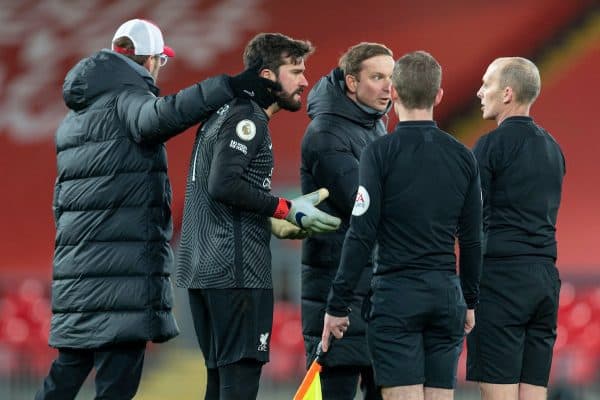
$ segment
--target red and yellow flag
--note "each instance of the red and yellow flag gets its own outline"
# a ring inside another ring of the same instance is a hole
[[[294,400],[322,400],[322,394],[321,390],[320,377],[321,365],[317,361],[319,360],[315,359],[312,363],[304,378],[293,399]]]

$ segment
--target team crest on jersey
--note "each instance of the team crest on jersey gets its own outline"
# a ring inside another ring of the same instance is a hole
[[[259,351],[265,352],[268,351],[268,342],[269,332],[261,333],[259,339],[260,343],[257,349]]]
[[[250,141],[255,137],[256,133],[256,127],[253,121],[248,119],[244,119],[239,122],[236,126],[236,133],[239,138],[245,141]]]
[[[365,187],[359,186],[356,197],[355,203],[352,212],[352,216],[360,216],[364,214],[368,210],[370,203],[370,197],[368,192]]]

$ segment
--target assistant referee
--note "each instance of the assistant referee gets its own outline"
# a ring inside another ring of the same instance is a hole
[[[433,119],[433,108],[442,100],[441,67],[429,53],[420,51],[404,55],[396,62],[392,78],[394,109],[400,121],[394,132],[377,140],[366,148],[361,158],[359,169],[359,187],[348,232],[343,246],[341,262],[330,293],[324,325],[323,344],[331,333],[340,339],[348,326],[348,310],[357,281],[376,244],[371,304],[366,310],[368,344],[373,362],[376,384],[381,387],[383,399],[427,398],[452,399],[458,360],[465,332],[469,332],[474,325],[474,308],[477,304],[481,262],[481,233],[482,205],[478,166],[472,153],[449,134],[439,129]],[[460,245],[460,280],[456,272],[455,238]]]

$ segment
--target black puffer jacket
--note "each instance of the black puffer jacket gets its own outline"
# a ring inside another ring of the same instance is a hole
[[[308,113],[312,121],[308,126],[302,144],[301,184],[303,193],[309,193],[321,187],[327,188],[331,195],[318,207],[324,211],[341,218],[342,224],[338,232],[312,236],[304,241],[302,252],[302,314],[303,332],[308,361],[313,358],[323,329],[323,320],[328,294],[339,263],[344,238],[348,227],[358,185],[358,166],[361,153],[367,145],[387,132],[382,119],[384,113],[359,105],[347,96],[344,90],[344,78],[341,70],[336,68],[328,75],[322,78],[308,94]],[[369,289],[372,265],[365,265],[364,272],[357,287],[350,317],[351,325],[343,340],[336,342],[324,360],[325,365],[369,365],[365,334],[366,325],[360,314],[362,302]]]
[[[223,77],[211,79],[183,90],[176,95],[158,98],[158,90],[149,74],[126,58],[110,51],[104,50],[80,61],[67,75],[63,87],[63,96],[69,111],[56,132],[57,172],[53,205],[56,227],[56,235],[53,271],[50,346],[62,348],[91,348],[131,341],[165,341],[177,335],[178,328],[172,313],[173,299],[170,277],[173,259],[169,241],[173,232],[170,208],[171,192],[167,171],[166,140],[205,118],[234,96]]]

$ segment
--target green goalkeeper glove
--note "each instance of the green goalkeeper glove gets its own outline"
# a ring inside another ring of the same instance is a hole
[[[307,231],[313,233],[329,232],[337,230],[341,224],[341,220],[318,209],[315,206],[328,197],[329,193],[327,189],[323,188],[318,190],[291,200],[290,210],[285,219],[290,222]]]

